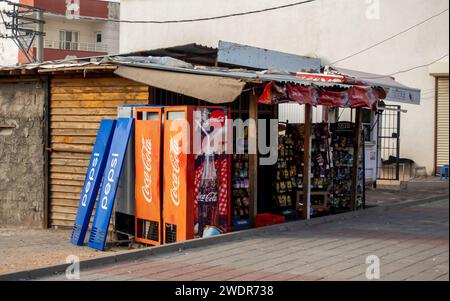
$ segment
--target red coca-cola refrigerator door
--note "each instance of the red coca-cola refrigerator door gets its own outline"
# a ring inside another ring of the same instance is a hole
[[[163,228],[164,238],[164,243],[169,243],[183,241],[194,238],[194,192],[193,188],[194,180],[194,157],[190,148],[192,141],[191,129],[194,107],[190,106],[177,106],[173,107],[166,107],[164,113],[164,123],[163,172],[163,218],[164,224]]]
[[[166,108],[164,114],[164,161],[163,165],[164,175],[163,201],[164,243],[176,242],[203,236],[209,232],[214,233],[228,232],[230,221],[230,181],[231,157],[227,151],[229,135],[228,122],[229,110],[224,107],[201,107],[183,106]]]
[[[135,240],[141,243],[153,245],[158,245],[162,244],[162,204],[161,183],[162,127],[163,107],[146,107],[144,108],[137,108],[135,114],[135,230]]]
[[[194,226],[194,230],[195,236],[202,237],[208,236],[212,233],[216,234],[221,233],[228,232],[230,228],[231,175],[231,166],[232,130],[229,120],[231,113],[229,109],[225,107],[207,106],[205,107],[197,107],[194,114],[193,139],[195,158],[194,191]]]

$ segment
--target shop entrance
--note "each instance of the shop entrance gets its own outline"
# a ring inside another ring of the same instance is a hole
[[[382,163],[378,165],[377,180],[400,180],[400,122],[401,106],[393,105],[385,105],[383,110],[380,110],[380,114],[378,116],[378,134],[377,139],[378,157],[382,160],[376,160]]]

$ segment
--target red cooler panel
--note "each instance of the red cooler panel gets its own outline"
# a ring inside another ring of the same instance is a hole
[[[135,131],[135,166],[135,217],[136,241],[142,243],[153,245],[158,245],[162,244],[162,216],[161,211],[162,207],[160,174],[161,176],[161,147],[162,125],[163,108],[136,108]]]
[[[164,150],[163,173],[164,184],[163,185],[163,195],[164,203],[163,207],[164,233],[164,243],[169,243],[187,240],[194,238],[194,207],[193,190],[194,158],[187,147],[185,141],[190,146],[192,142],[191,132],[192,118],[194,107],[188,106],[166,108],[164,115]]]

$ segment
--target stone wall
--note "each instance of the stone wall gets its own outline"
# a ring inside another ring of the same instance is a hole
[[[32,228],[42,228],[44,224],[44,189],[45,185],[44,166],[44,108],[46,93],[46,85],[41,81],[6,83],[0,82],[0,227],[8,226]]]

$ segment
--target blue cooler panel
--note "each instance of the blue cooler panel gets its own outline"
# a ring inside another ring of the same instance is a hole
[[[114,205],[115,197],[127,147],[130,134],[133,129],[133,125],[134,119],[130,118],[117,118],[116,126],[104,173],[103,182],[97,206],[89,239],[88,246],[98,250],[104,250],[104,246],[106,239],[111,216]]]
[[[103,174],[106,164],[107,155],[109,151],[114,130],[115,120],[101,120],[98,132],[90,160],[80,199],[76,218],[70,240],[71,243],[81,246],[84,245],[84,240],[89,224],[93,209],[98,193]]]

